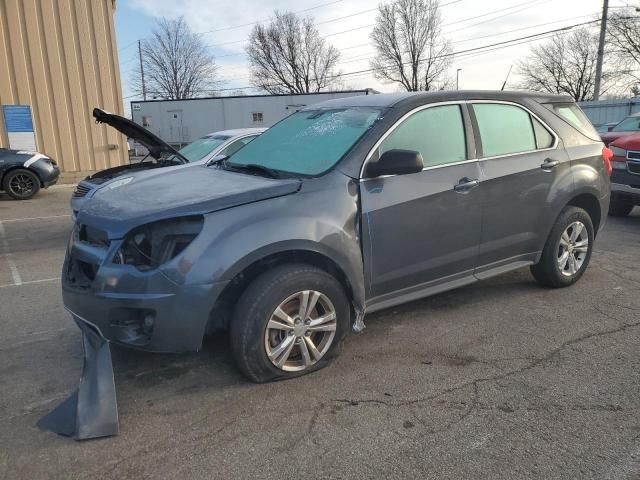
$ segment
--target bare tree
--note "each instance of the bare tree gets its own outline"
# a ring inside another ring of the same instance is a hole
[[[281,13],[277,11],[268,24],[256,24],[249,37],[249,43],[246,49],[251,67],[251,83],[256,86],[272,94],[287,93],[303,93],[318,92],[331,86],[337,76],[336,67],[340,54],[336,48],[326,43],[320,35],[311,18],[301,18],[290,12]]]
[[[566,94],[571,96],[577,101],[593,99],[598,45],[598,36],[587,28],[582,28],[571,32],[557,35],[544,44],[532,48],[529,56],[518,63],[518,72],[522,80],[522,87],[533,90],[557,94]],[[604,92],[612,86],[611,77],[608,72],[603,72],[603,80],[601,91]]]
[[[146,90],[151,96],[172,99],[182,99],[200,96],[213,95],[218,82],[216,82],[217,67],[213,58],[199,36],[191,32],[185,20],[181,17],[177,19],[162,19],[158,21],[157,25],[150,38],[141,41],[141,50]],[[139,94],[143,91],[141,74],[137,70],[132,77],[133,90]]]
[[[446,72],[452,60],[450,43],[442,37],[442,20],[438,0],[394,0],[390,3],[379,5],[378,15],[371,36],[376,52],[376,58],[370,63],[377,79],[392,83],[399,83],[408,91],[415,91],[441,89],[446,86]]]
[[[627,87],[637,91],[640,80],[640,19],[629,12],[621,12],[610,16],[608,22],[607,35],[608,33],[607,43],[609,47],[609,54],[615,61],[616,69],[618,73],[625,78]]]

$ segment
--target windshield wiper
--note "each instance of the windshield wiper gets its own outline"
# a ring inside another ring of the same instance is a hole
[[[244,164],[230,163],[223,159],[222,164],[224,168],[232,170],[240,170],[250,172],[252,172],[273,178],[280,178],[280,173],[276,170],[257,164]]]

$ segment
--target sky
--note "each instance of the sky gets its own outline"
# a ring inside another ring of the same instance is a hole
[[[219,76],[227,93],[238,88],[250,86],[248,64],[244,50],[248,36],[254,23],[268,21],[274,10],[291,11],[313,18],[321,35],[342,53],[338,70],[345,74],[367,70],[374,51],[369,38],[376,16],[377,0],[118,0],[115,19],[117,40],[125,105],[136,98],[129,86],[132,69],[138,68],[137,40],[149,36],[157,19],[183,16],[192,30],[199,34],[212,53],[219,67]],[[515,66],[517,61],[526,56],[531,46],[544,42],[544,38],[505,48],[493,47],[491,51],[462,53],[466,50],[548,31],[596,19],[601,16],[602,0],[440,0],[444,36],[451,41],[454,52],[462,52],[454,57],[448,74],[454,83],[459,68],[459,88],[464,89],[500,89],[511,65],[515,65],[507,86],[515,87],[518,83]],[[344,87],[355,89],[372,88],[384,92],[398,91],[398,85],[379,82],[369,73],[344,75],[343,79]],[[610,7],[639,6],[640,0],[610,0]],[[245,89],[246,94],[260,93],[255,90]]]

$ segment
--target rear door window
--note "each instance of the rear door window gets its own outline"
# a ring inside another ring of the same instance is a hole
[[[425,167],[437,166],[466,160],[466,145],[464,124],[460,105],[446,105],[427,108],[411,115],[393,130],[381,144],[378,150],[379,155],[390,150],[397,149],[417,151],[422,155]]]
[[[490,157],[532,151],[537,149],[535,133],[530,114],[524,109],[514,105],[504,104],[479,103],[472,106],[477,120],[482,149],[483,157]]]

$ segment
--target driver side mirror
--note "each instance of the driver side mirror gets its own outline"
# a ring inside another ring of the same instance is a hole
[[[401,175],[417,173],[423,170],[424,164],[423,159],[420,153],[416,151],[395,149],[384,152],[377,161],[368,163],[364,172],[366,178],[373,178],[385,175]]]

